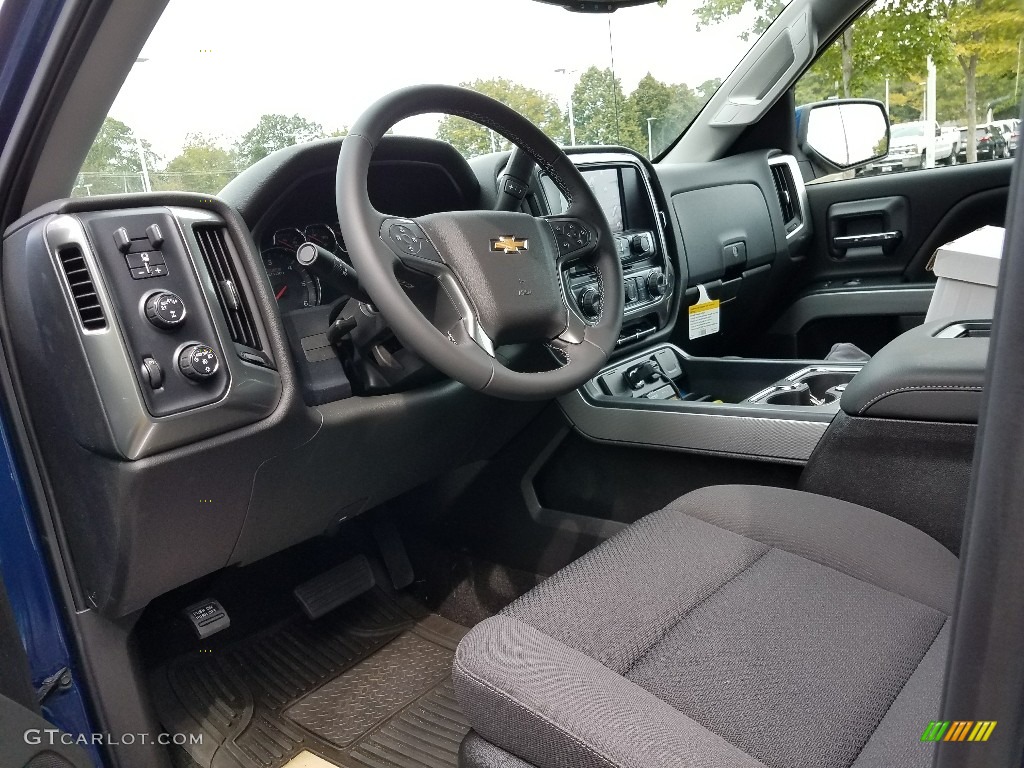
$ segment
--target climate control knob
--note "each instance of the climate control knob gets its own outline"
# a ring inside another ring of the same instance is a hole
[[[666,275],[660,271],[656,271],[649,274],[646,279],[646,284],[648,291],[653,298],[661,297],[667,292],[668,282]]]
[[[163,330],[173,330],[178,328],[185,322],[186,310],[183,301],[174,293],[167,291],[158,291],[149,296],[145,303],[144,311],[147,318],[154,326]]]
[[[589,287],[582,291],[579,296],[579,304],[582,311],[588,318],[596,318],[600,315],[603,301],[601,293],[595,287]]]
[[[178,360],[179,369],[183,375],[193,381],[200,382],[208,380],[215,376],[219,368],[219,360],[217,354],[210,346],[203,344],[193,344],[184,348],[180,354]]]

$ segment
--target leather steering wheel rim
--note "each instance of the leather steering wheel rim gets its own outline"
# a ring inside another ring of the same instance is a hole
[[[623,309],[622,270],[608,221],[586,181],[564,152],[528,120],[500,102],[473,91],[448,85],[419,85],[398,90],[377,101],[362,114],[343,141],[338,165],[336,190],[339,219],[350,256],[371,299],[403,343],[442,372],[476,390],[507,399],[551,398],[575,389],[598,371],[615,347],[621,327]],[[443,213],[407,219],[378,212],[370,201],[367,182],[372,154],[387,130],[403,119],[428,112],[457,115],[492,128],[526,153],[563,193],[569,208],[558,216],[536,217],[517,212],[471,211]],[[583,320],[568,298],[562,278],[563,263],[584,259],[593,265],[602,297],[602,310],[594,323]],[[562,364],[550,372],[522,373],[507,367],[494,353],[494,344],[540,342],[552,349]],[[397,278],[402,267],[433,275],[452,305],[430,320],[411,301]]]

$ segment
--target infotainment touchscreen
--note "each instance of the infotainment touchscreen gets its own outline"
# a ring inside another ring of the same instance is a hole
[[[609,222],[613,233],[623,232],[625,225],[623,211],[623,196],[621,176],[619,168],[582,169],[582,175],[594,193]],[[552,213],[563,213],[567,203],[548,176],[542,176],[542,182]]]
[[[622,232],[624,228],[622,197],[622,188],[619,169],[615,168],[605,169],[585,170],[582,175],[594,193],[608,220],[614,233]]]

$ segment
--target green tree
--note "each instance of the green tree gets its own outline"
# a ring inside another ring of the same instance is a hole
[[[522,114],[556,142],[567,143],[567,122],[556,99],[549,94],[502,78],[486,79],[460,83],[465,87],[494,98]],[[482,125],[460,117],[448,115],[441,120],[436,133],[436,137],[453,145],[459,152],[468,157],[509,149],[511,145],[506,139]]]
[[[697,31],[704,27],[720,23],[744,11],[748,5],[753,8],[755,15],[754,23],[752,29],[744,31],[740,36],[744,41],[749,40],[751,36],[758,36],[765,31],[786,5],[786,0],[703,0],[702,4],[696,9],[696,15],[698,19]]]
[[[623,134],[626,141],[633,141],[627,145],[645,155],[650,151],[656,156],[693,118],[704,104],[708,100],[685,84],[667,84],[658,80],[649,73],[638,82],[637,86],[626,100],[624,112],[630,124]]]
[[[967,136],[973,138],[978,122],[978,99],[979,77],[1005,75],[1016,71],[1018,46],[1024,27],[1024,13],[1018,0],[937,0],[946,20],[949,39],[956,61],[960,64],[964,77]],[[967,157],[969,162],[976,160],[976,143],[972,140],[968,140]]]
[[[80,170],[73,192],[74,196],[120,193],[143,190],[142,167],[139,148],[140,143],[127,125],[111,117],[106,117]],[[160,158],[152,149],[150,143],[142,139],[141,144],[150,171],[159,166]]]
[[[206,193],[216,193],[228,183],[238,172],[237,161],[233,152],[220,146],[213,140],[200,134],[189,134],[181,153],[170,161],[162,172],[154,175],[154,187],[160,189],[188,191]]]
[[[646,126],[642,133],[629,116],[624,114],[625,98],[620,81],[609,68],[600,69],[594,65],[581,74],[572,94],[577,143],[602,145],[623,144],[627,146],[644,147],[646,142]]]
[[[890,86],[907,81],[919,82],[925,78],[927,58],[930,54],[939,66],[951,58],[943,20],[935,13],[932,0],[881,0],[847,28],[837,42],[821,54],[798,84],[797,97],[799,103],[806,103],[832,97],[883,97],[886,78],[890,80]]]
[[[267,114],[260,117],[256,126],[243,135],[235,146],[235,151],[240,168],[246,168],[275,151],[285,147],[313,140],[324,136],[323,127],[318,123],[312,122],[298,115],[287,116],[282,114]]]

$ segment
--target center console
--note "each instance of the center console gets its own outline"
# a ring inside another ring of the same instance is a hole
[[[656,345],[610,364],[582,387],[558,400],[564,414],[580,434],[595,441],[802,465],[800,485],[803,490],[857,503],[904,521],[924,531],[956,553],[959,547],[978,424],[982,408],[991,321],[947,319],[922,325],[899,336],[866,363],[694,357],[669,344]]]
[[[562,397],[559,403],[570,420],[582,434],[596,440],[711,453],[796,464],[805,463],[837,413],[843,392],[861,370],[861,364],[809,361],[714,358],[692,357],[673,345],[661,344],[608,366],[576,392]]]

